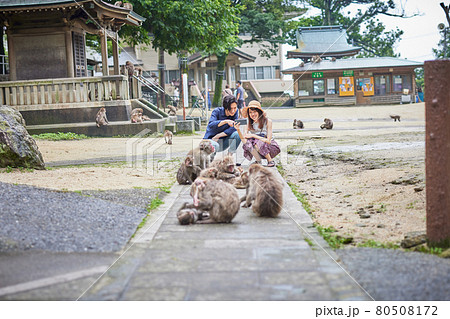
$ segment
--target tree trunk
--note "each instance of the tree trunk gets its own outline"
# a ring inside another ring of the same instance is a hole
[[[218,62],[216,72],[216,78],[215,82],[214,95],[212,103],[212,107],[216,107],[221,106],[222,88],[222,86],[224,74],[225,65],[228,54],[223,53],[225,54],[217,55]]]
[[[179,90],[180,94],[180,102],[183,108],[183,120],[186,120],[186,116],[185,111],[184,104],[183,75],[184,73],[188,74],[188,68],[187,61],[188,59],[186,53],[181,52],[179,56],[180,66],[180,86]],[[188,93],[188,100],[189,98],[189,92]],[[187,83],[188,91],[189,87]],[[189,101],[187,101],[187,104],[189,104]]]
[[[159,70],[159,84],[161,88],[165,91],[165,67],[164,50],[160,49],[159,50],[158,68]],[[158,93],[160,97],[158,105],[158,108],[163,108],[165,112],[166,101],[165,103],[165,93],[163,92],[159,92],[161,93]]]

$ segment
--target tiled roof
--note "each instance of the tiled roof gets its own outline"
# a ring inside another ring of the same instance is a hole
[[[336,61],[324,60],[318,63],[306,63],[301,68],[300,66],[283,70],[282,71],[283,73],[288,74],[295,72],[322,71],[332,70],[359,69],[371,68],[384,67],[419,67],[424,66],[422,62],[411,61],[409,60],[390,57],[376,57],[374,58],[360,58],[338,59]]]
[[[352,46],[347,43],[347,37],[346,30],[341,27],[343,26],[322,26],[318,27],[307,27],[299,28],[297,32],[297,49],[288,52],[288,58],[309,57],[313,55],[337,56],[344,55],[344,53],[348,53],[347,55],[353,55],[358,53],[361,48]]]
[[[50,5],[54,5],[64,3],[71,3],[71,2],[75,3],[75,1],[73,0],[0,0],[0,7],[16,7],[29,6]]]

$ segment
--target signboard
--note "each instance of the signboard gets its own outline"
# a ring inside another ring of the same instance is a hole
[[[363,92],[363,96],[373,96],[374,94],[374,82],[373,77],[368,77],[370,78],[361,78],[357,80],[358,82],[358,87],[360,87]]]
[[[339,77],[339,96],[354,96],[355,89],[354,88],[354,78],[352,77]]]
[[[312,72],[312,78],[323,78],[323,72]]]
[[[354,71],[352,70],[344,70],[343,72],[343,76],[345,77],[354,76]]]

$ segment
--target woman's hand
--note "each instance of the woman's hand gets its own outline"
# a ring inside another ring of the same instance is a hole
[[[247,139],[252,138],[257,138],[257,135],[250,133],[247,133],[243,136]]]

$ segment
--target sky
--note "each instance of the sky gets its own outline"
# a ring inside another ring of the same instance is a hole
[[[439,4],[443,1],[446,5],[450,5],[450,1],[446,0],[395,0],[397,7],[397,11],[404,9],[407,15],[419,14],[420,15],[404,19],[391,17],[380,15],[378,17],[385,25],[387,30],[393,30],[397,27],[405,32],[394,49],[395,53],[399,53],[401,58],[405,58],[413,61],[422,62],[435,59],[432,49],[437,48],[440,36],[437,26],[440,22],[448,26],[444,11]],[[298,65],[298,59],[285,59],[283,68],[290,68]],[[349,8],[351,12],[356,12],[359,6],[353,5]],[[295,47],[284,45],[283,49],[283,53]],[[309,10],[305,15],[321,13],[319,11]]]

